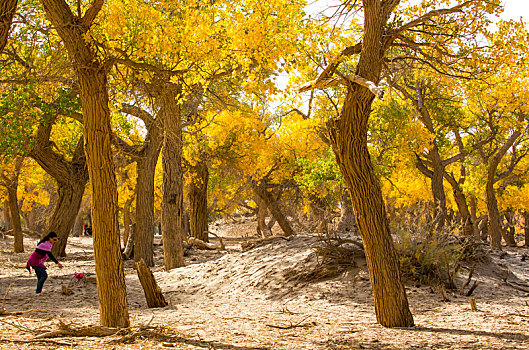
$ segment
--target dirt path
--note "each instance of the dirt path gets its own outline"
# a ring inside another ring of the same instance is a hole
[[[0,316],[0,349],[43,349],[62,348],[93,349],[328,349],[529,349],[529,294],[506,285],[503,280],[529,283],[529,261],[524,261],[523,256],[529,256],[528,248],[506,248],[507,256],[493,256],[493,262],[476,270],[480,283],[476,290],[478,311],[471,311],[468,299],[455,293],[450,295],[450,302],[443,302],[441,295],[430,287],[408,286],[408,296],[417,326],[411,329],[386,329],[376,324],[367,271],[360,258],[358,266],[337,277],[318,282],[307,282],[305,272],[318,266],[312,252],[316,237],[300,236],[289,241],[281,240],[241,253],[237,239],[228,241],[228,252],[209,252],[193,251],[186,258],[187,267],[167,272],[155,267],[155,276],[170,305],[160,309],[148,309],[138,280],[130,261],[125,264],[132,332],[148,324],[154,333],[135,337],[128,344],[122,334],[109,337],[62,337],[40,343],[34,342],[34,336],[47,330],[56,330],[60,320],[72,327],[98,324],[97,296],[91,239],[72,237],[62,271],[49,263],[49,278],[45,285],[43,295],[36,297],[34,293],[36,278],[22,268],[35,243],[26,238],[26,253],[16,254],[11,252],[12,238],[0,239],[0,298],[11,284],[5,307],[8,312],[41,309],[21,316]],[[61,285],[69,286],[74,293],[68,296],[61,294]],[[73,276],[75,272],[84,272],[87,276],[78,282]],[[157,247],[157,266],[161,266],[161,247]]]

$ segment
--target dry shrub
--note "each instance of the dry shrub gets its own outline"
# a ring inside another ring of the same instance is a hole
[[[340,275],[345,271],[357,266],[357,259],[364,257],[363,247],[361,242],[356,241],[353,239],[343,238],[336,234],[330,233],[325,235],[320,236],[315,248],[315,252],[308,256],[301,266],[301,269],[293,269],[286,272],[285,277],[286,281],[307,282],[316,282],[336,277]]]

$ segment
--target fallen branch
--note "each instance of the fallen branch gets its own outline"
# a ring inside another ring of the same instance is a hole
[[[19,343],[23,344],[34,343],[43,343],[47,345],[51,344],[63,346],[67,346],[71,347],[77,345],[74,343],[70,343],[61,341],[57,341],[48,339],[33,339],[29,340],[15,339],[4,339],[0,338],[0,342],[3,343],[9,343],[7,344],[14,343]]]
[[[197,238],[193,237],[189,237],[186,242],[187,246],[194,247],[198,249],[207,250],[218,250],[223,249],[222,246],[218,246],[214,244],[205,242]]]
[[[303,323],[303,322],[311,316],[307,316],[299,322],[294,324],[290,323],[290,325],[280,325],[266,324],[266,326],[274,328],[283,329],[285,330],[288,329],[304,327],[312,327],[316,325],[316,322],[312,321],[313,322]]]
[[[241,243],[241,250],[244,252],[252,249],[266,244],[280,239],[289,240],[289,238],[285,236],[269,236],[271,237],[267,237],[250,241]]]
[[[518,290],[521,291],[529,293],[529,287],[520,285],[513,282],[505,281],[505,283],[513,288]]]
[[[0,312],[0,316],[19,316],[28,313],[40,311],[42,311],[38,309],[33,309],[25,311],[21,311],[9,312],[5,310],[5,302],[7,299],[8,294],[13,284],[12,282],[8,287],[8,288],[3,298],[1,307]]]
[[[35,336],[35,339],[53,338],[66,336],[71,337],[104,337],[114,335],[122,331],[122,329],[99,326],[86,326],[74,328],[70,326],[59,320],[59,330],[46,332]]]
[[[210,234],[217,238],[219,241],[220,245],[220,249],[222,250],[226,250],[225,246],[223,242],[222,237],[219,236],[212,232],[208,231],[208,234]]]

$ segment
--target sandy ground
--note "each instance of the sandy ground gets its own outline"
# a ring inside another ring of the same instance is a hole
[[[450,301],[445,303],[436,287],[407,285],[407,291],[416,326],[408,329],[389,329],[379,326],[376,321],[368,276],[363,259],[357,259],[358,265],[333,278],[311,282],[306,272],[315,271],[319,265],[313,251],[318,237],[310,235],[298,236],[289,240],[281,240],[244,252],[240,251],[240,242],[247,239],[232,237],[253,235],[252,224],[248,223],[214,226],[218,233],[231,237],[224,239],[229,250],[223,252],[191,250],[186,258],[186,267],[167,272],[162,269],[160,245],[156,247],[155,277],[170,305],[164,308],[151,309],[147,307],[141,286],[130,261],[126,262],[126,278],[131,326],[127,333],[138,336],[125,338],[123,333],[105,337],[62,337],[38,340],[38,335],[48,331],[57,330],[61,321],[71,328],[98,325],[97,296],[91,237],[74,237],[70,239],[67,258],[63,259],[64,269],[59,269],[52,263],[48,264],[49,278],[40,297],[33,295],[37,279],[22,267],[36,243],[34,238],[25,238],[26,253],[11,253],[12,237],[0,238],[0,298],[11,288],[3,306],[7,312],[38,310],[21,315],[0,316],[0,349],[161,349],[166,348],[189,349],[523,349],[529,349],[529,294],[506,284],[505,279],[523,287],[529,281],[529,248],[505,248],[506,256],[493,255],[491,263],[478,267],[475,274],[480,282],[476,290],[478,311],[472,311],[467,298],[454,291],[449,295]],[[61,293],[63,284],[75,292],[68,296]],[[75,272],[84,272],[87,277],[78,281],[73,276]],[[469,271],[462,269],[460,283],[464,282]],[[148,327],[152,334],[139,332]]]

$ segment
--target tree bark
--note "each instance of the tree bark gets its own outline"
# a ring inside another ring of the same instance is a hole
[[[209,177],[209,173],[206,161],[200,160],[196,165],[191,167],[189,172],[192,181],[188,187],[188,194],[190,213],[190,236],[197,238],[205,242],[209,242],[208,227],[208,216],[207,193],[207,189]]]
[[[182,161],[181,161],[183,145],[182,134],[182,123],[180,117],[180,109],[177,100],[180,93],[178,87],[170,83],[165,82],[163,86],[160,98],[162,111],[161,110],[164,127],[164,141],[162,151],[163,179],[162,218],[161,217],[162,229],[162,236],[164,252],[164,262],[166,270],[184,266],[183,249],[183,241],[184,237],[182,221],[184,212],[183,207],[183,180]]]
[[[154,252],[153,248],[154,238],[154,206],[155,176],[156,166],[162,145],[163,141],[163,137],[161,129],[156,125],[151,126],[147,137],[145,143],[143,154],[137,162],[136,204],[136,214],[135,218],[136,224],[136,229],[134,239],[135,250],[134,251],[134,260],[137,262],[143,259],[148,266],[154,266]]]
[[[350,232],[355,231],[356,221],[352,204],[349,193],[347,189],[345,189],[342,194],[341,207],[341,215],[339,223],[337,228],[338,232]]]
[[[8,200],[4,200],[3,204],[4,224],[4,229],[7,231],[12,229],[13,227],[10,213],[8,212],[10,211],[9,206],[9,202]]]
[[[168,305],[164,297],[162,292],[157,283],[154,277],[152,272],[143,260],[141,259],[135,262],[137,273],[145,295],[148,306],[150,308],[164,307]]]
[[[16,11],[17,5],[18,0],[2,0],[0,3],[0,52],[1,54],[6,45],[13,18]]]
[[[13,180],[7,188],[9,208],[10,212],[10,216],[12,221],[14,241],[13,250],[16,253],[24,252],[23,240],[23,236],[20,217],[20,213],[18,205],[17,191],[18,187],[18,177]]]
[[[105,68],[87,37],[90,26],[104,4],[104,0],[94,0],[81,19],[74,16],[68,4],[63,0],[41,0],[47,15],[63,41],[75,68],[80,88],[80,93],[83,111],[83,125],[84,145],[87,161],[92,193],[93,240],[101,325],[111,327],[126,327],[130,326],[123,263],[121,255],[118,219],[117,190],[111,147],[111,138],[110,111],[108,105],[107,79]]]
[[[350,83],[347,89],[347,94],[339,117],[328,120],[328,127],[332,146],[342,174],[349,190],[361,236],[363,240],[373,291],[377,321],[382,325],[388,327],[408,327],[414,324],[413,317],[410,311],[404,286],[402,282],[399,265],[399,259],[391,235],[380,184],[374,172],[367,146],[367,138],[368,122],[374,97],[373,93],[368,89],[355,83]],[[364,33],[361,52],[355,74],[376,84],[380,78],[383,62],[385,40],[383,34],[387,19],[398,2],[387,3],[383,8],[380,1],[364,2]]]
[[[444,227],[447,221],[446,195],[445,194],[443,181],[444,179],[444,169],[437,145],[434,139],[434,144],[432,149],[430,152],[430,157],[432,161],[433,167],[433,171],[431,181],[431,185],[434,202],[434,219],[437,229],[440,230]]]
[[[515,224],[514,219],[515,214],[511,211],[510,210],[506,212],[505,212],[504,216],[506,220],[506,224],[504,230],[502,230],[504,233],[504,238],[507,245],[513,247],[517,246],[515,238]]]

